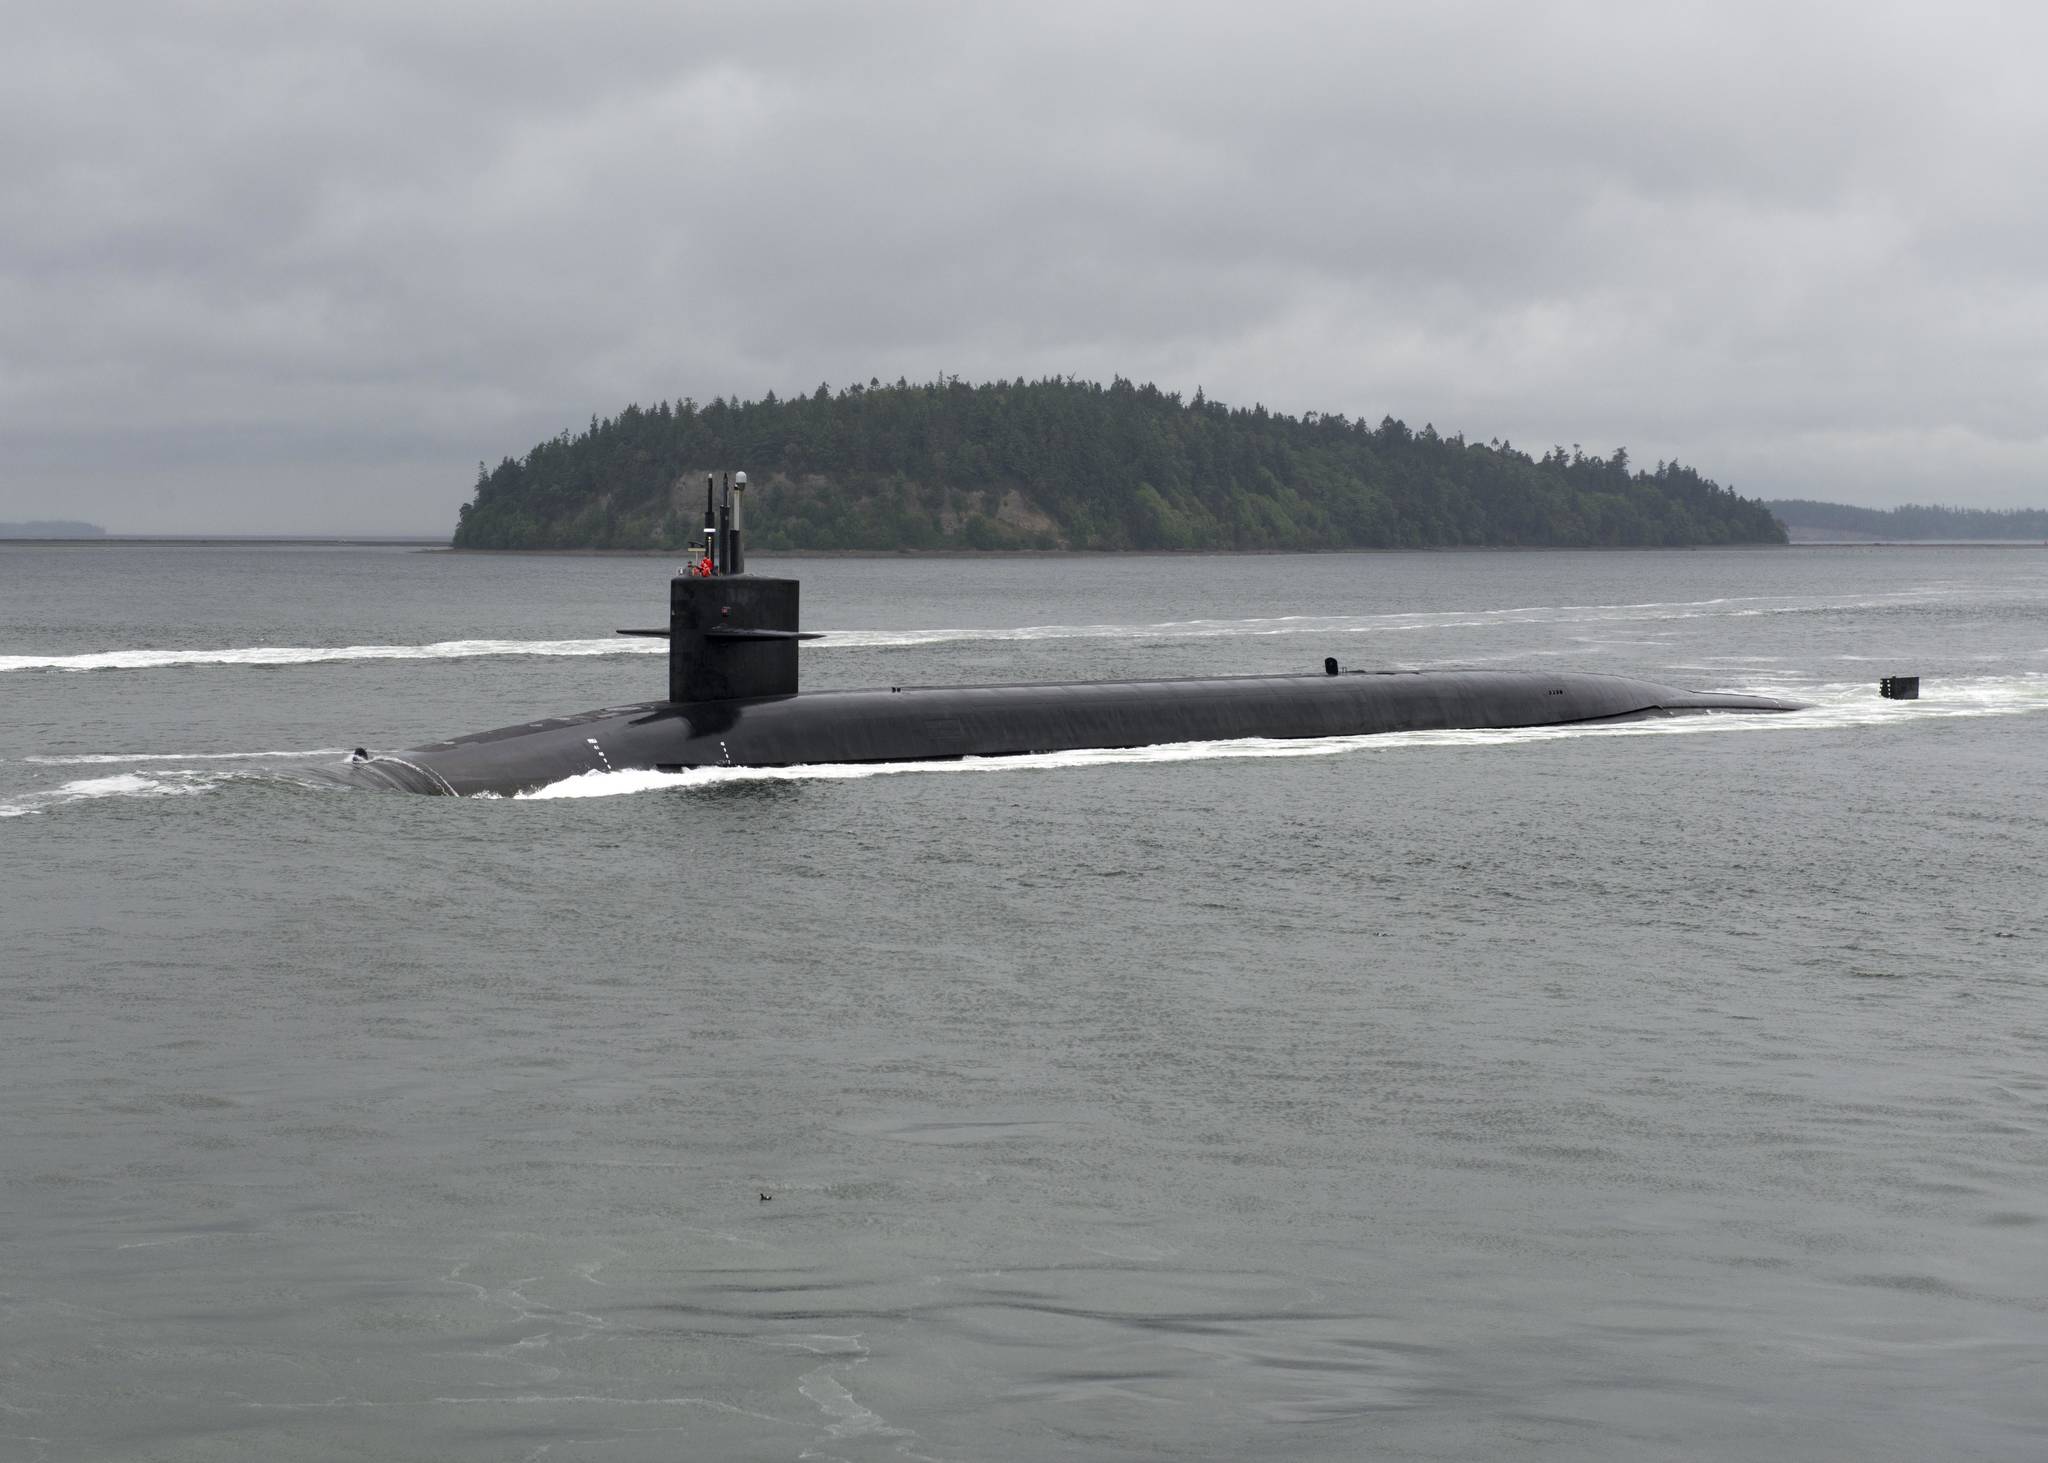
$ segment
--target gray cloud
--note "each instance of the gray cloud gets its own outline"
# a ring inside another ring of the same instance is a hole
[[[0,54],[0,515],[85,516],[128,530],[447,528],[479,458],[493,459],[635,399],[800,390],[874,376],[1127,375],[1236,402],[1433,421],[1442,430],[1684,459],[1750,493],[2004,505],[2048,501],[2048,443],[2038,409],[2048,377],[2048,193],[2038,164],[2048,100],[2032,74],[2048,33],[2034,7],[1418,5],[1236,6],[428,6],[366,3],[312,12],[265,4],[49,8]]]

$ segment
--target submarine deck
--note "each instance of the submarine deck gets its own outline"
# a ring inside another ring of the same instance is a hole
[[[1335,674],[1303,672],[1199,677],[1148,677],[1093,680],[1082,682],[1002,682],[846,688],[806,691],[783,696],[754,697],[723,704],[754,705],[785,701],[798,694],[808,701],[890,694],[1063,691],[1089,691],[1107,688],[1228,686],[1280,682],[1320,683],[1345,677],[1387,677],[1456,674],[1488,674],[1463,667],[1420,669],[1369,669],[1341,670]],[[617,717],[657,713],[694,703],[651,700],[532,720],[424,744],[414,751],[429,751],[494,742],[536,731],[577,726]],[[1641,684],[1626,677],[1592,673],[1572,673],[1575,679],[1606,679]]]
[[[717,701],[652,701],[530,721],[354,763],[373,783],[431,792],[518,792],[593,771],[936,760],[1247,738],[1293,739],[1419,730],[1509,728],[1571,724],[1666,712],[1794,710],[1797,703],[1739,693],[1693,692],[1623,676],[1598,673],[1479,670],[1364,670],[1329,674],[859,688]]]

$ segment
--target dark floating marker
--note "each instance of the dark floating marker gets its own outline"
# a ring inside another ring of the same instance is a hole
[[[771,1195],[764,1191],[759,1193],[759,1202],[769,1202],[773,1199]]]
[[[1887,676],[1880,680],[1880,694],[1884,699],[1905,700],[1917,700],[1920,696],[1920,678],[1916,676]]]
[[[516,794],[591,773],[948,760],[1245,739],[1305,739],[1425,730],[1542,727],[1704,711],[1792,711],[1798,703],[1747,694],[1692,691],[1618,675],[1501,670],[1341,672],[1336,657],[1324,658],[1321,674],[1292,674],[799,692],[798,645],[817,636],[800,629],[797,581],[745,573],[740,505],[745,477],[707,474],[704,529],[692,563],[671,579],[669,624],[621,633],[667,639],[667,698],[543,719],[391,754],[356,754],[345,775],[359,785],[447,795]]]

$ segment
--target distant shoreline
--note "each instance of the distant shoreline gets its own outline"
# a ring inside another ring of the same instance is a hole
[[[2048,539],[1906,539],[1860,538],[1800,539],[1794,537],[1785,547],[1830,547],[1837,548],[1860,547],[1943,548],[1967,547],[1972,548],[2048,548]]]
[[[754,551],[752,557],[767,559],[905,559],[980,560],[991,559],[1070,560],[1133,558],[1211,558],[1270,557],[1306,554],[1409,555],[1506,553],[1515,554],[1610,553],[1694,553],[1714,551],[1775,552],[1800,548],[1981,548],[2020,549],[2048,547],[2048,540],[1881,540],[1849,539],[1774,544],[1741,543],[1717,545],[1647,546],[1460,545],[1405,548],[1258,549],[1240,550],[1085,550],[1063,549],[968,550],[964,549],[845,550],[783,549]],[[469,556],[612,558],[690,558],[689,549],[489,549],[448,547],[423,548],[422,552]]]
[[[1000,549],[978,550],[959,548],[883,550],[863,549],[793,549],[749,550],[749,558],[819,560],[856,559],[890,560],[913,559],[972,561],[995,559],[1014,559],[1038,561],[1143,558],[1183,559],[1277,557],[1307,555],[1383,555],[1604,552],[1684,553],[1712,549],[1776,551],[1786,545],[1741,543],[1724,545],[1662,546],[1614,546],[1468,545],[1397,548],[1340,547],[1324,549]],[[448,547],[423,548],[421,552],[466,556],[557,557],[641,559],[656,558],[691,559],[692,549],[490,549]]]
[[[1413,555],[1447,554],[1694,553],[1709,551],[1781,552],[1787,549],[1850,549],[1873,548],[1926,549],[2048,549],[2048,540],[1894,540],[1858,539],[1797,540],[1785,545],[1746,543],[1715,545],[1643,546],[1461,545],[1405,548],[1257,549],[1238,550],[908,549],[780,549],[757,552],[756,557],[779,560],[1076,560],[1132,558],[1215,558],[1276,557],[1302,554]],[[0,545],[57,548],[189,547],[373,547],[407,549],[418,553],[489,557],[688,559],[688,549],[490,549],[453,547],[447,538],[434,536],[212,535],[110,535],[88,538],[3,538]]]
[[[434,535],[384,535],[380,536],[312,535],[108,535],[91,537],[36,538],[22,537],[0,538],[0,545],[16,544],[49,547],[205,547],[326,546],[401,547],[427,550],[444,549],[450,539]]]

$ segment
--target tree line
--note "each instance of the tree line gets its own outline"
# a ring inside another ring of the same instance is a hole
[[[497,549],[684,548],[701,528],[704,473],[729,468],[747,470],[746,537],[753,550],[1079,549],[1084,550],[1291,550],[1468,546],[1667,546],[1785,542],[1784,530],[1765,506],[1674,462],[1634,470],[1624,448],[1604,455],[1556,445],[1537,457],[1501,439],[1478,443],[1396,421],[1236,407],[1118,378],[1107,385],[1060,377],[972,384],[951,378],[819,388],[809,395],[635,405],[478,471],[474,498],[461,509],[456,547]]]

